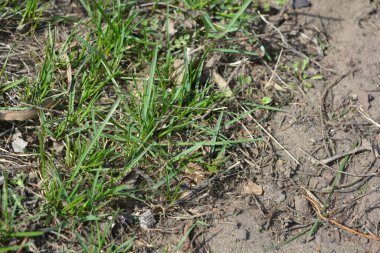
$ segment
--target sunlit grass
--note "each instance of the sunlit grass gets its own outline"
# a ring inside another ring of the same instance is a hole
[[[1,192],[0,251],[16,250],[17,246],[7,247],[10,242],[20,245],[21,241],[15,238],[35,237],[43,235],[72,236],[73,243],[79,245],[84,252],[97,252],[103,250],[115,252],[128,251],[133,245],[133,233],[125,234],[122,240],[114,241],[107,237],[111,230],[112,222],[122,212],[129,212],[134,219],[131,226],[139,225],[132,209],[125,210],[116,202],[135,201],[143,206],[147,203],[159,203],[169,209],[177,205],[182,191],[180,184],[182,175],[190,163],[195,164],[205,175],[222,172],[229,157],[228,150],[240,144],[260,141],[260,137],[237,139],[228,129],[239,126],[239,122],[250,115],[229,108],[231,102],[212,82],[210,78],[202,80],[204,65],[210,53],[233,54],[255,57],[257,53],[241,50],[233,40],[233,32],[241,29],[243,33],[250,32],[244,28],[254,18],[244,13],[252,1],[245,1],[241,6],[221,5],[216,1],[207,2],[185,1],[186,8],[202,10],[203,25],[190,31],[197,36],[179,44],[169,35],[169,29],[164,30],[158,24],[168,24],[175,13],[168,7],[163,9],[164,21],[142,10],[132,8],[136,3],[123,3],[119,1],[92,1],[80,0],[87,18],[71,25],[71,32],[63,43],[56,43],[60,28],[51,23],[45,26],[47,36],[43,61],[37,63],[38,72],[35,80],[28,84],[22,79],[6,83],[1,92],[17,90],[28,103],[38,105],[51,98],[56,102],[52,110],[42,110],[39,119],[32,122],[35,145],[28,151],[36,161],[37,175],[32,184],[27,176],[11,177],[6,173]],[[30,23],[32,31],[41,24],[39,20],[49,4],[36,1],[28,1],[22,4],[8,2],[0,6],[0,12],[5,13],[8,18],[17,20],[19,29]],[[184,59],[183,79],[177,84],[172,77],[174,59]],[[276,107],[263,106],[247,101],[246,107],[252,112],[259,109],[272,110]],[[188,58],[187,46],[203,47],[195,58]],[[134,172],[145,176],[143,180],[126,180]],[[31,209],[27,203],[31,199],[38,201],[37,209]],[[20,188],[34,193],[26,195],[17,193]],[[222,47],[218,47],[218,38],[226,42]],[[60,152],[54,145],[63,147]],[[259,43],[252,33],[254,43]],[[37,228],[30,228],[37,221]],[[215,105],[223,105],[213,111]]]

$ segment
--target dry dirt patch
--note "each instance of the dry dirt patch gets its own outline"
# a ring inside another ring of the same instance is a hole
[[[290,19],[278,27],[291,40],[315,39],[316,32],[320,32],[328,37],[328,48],[321,65],[334,72],[322,70],[325,79],[316,83],[315,88],[303,93],[299,93],[295,99],[286,109],[286,113],[278,113],[266,126],[271,129],[274,136],[301,163],[297,165],[283,150],[273,143],[276,160],[273,165],[262,169],[260,176],[251,169],[247,177],[264,186],[265,193],[261,196],[241,196],[242,190],[232,191],[225,195],[226,199],[214,204],[222,210],[211,218],[212,226],[206,233],[205,241],[210,252],[263,252],[272,245],[288,240],[312,224],[316,216],[309,201],[304,198],[306,188],[323,203],[328,196],[341,158],[328,162],[329,168],[311,162],[311,156],[320,160],[347,153],[354,145],[367,147],[368,150],[350,155],[345,170],[347,174],[342,175],[332,196],[328,211],[332,218],[347,226],[366,234],[379,236],[380,208],[378,168],[379,144],[380,101],[379,97],[380,51],[378,45],[380,37],[379,1],[313,1],[312,7],[288,13]],[[378,241],[370,240],[347,231],[332,224],[324,223],[313,237],[306,234],[285,246],[278,248],[279,252],[379,252],[380,245]]]

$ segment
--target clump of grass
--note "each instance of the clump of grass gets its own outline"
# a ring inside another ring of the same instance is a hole
[[[235,45],[233,34],[238,31],[249,34],[247,27],[252,18],[244,13],[252,1],[244,1],[242,6],[224,5],[216,1],[200,4],[185,0],[185,8],[203,10],[200,17],[204,22],[203,27],[193,28],[188,45],[201,44],[205,49],[194,59],[187,58],[186,49],[178,47],[167,31],[150,29],[146,23],[157,19],[133,3],[80,0],[89,19],[71,25],[71,32],[63,43],[56,44],[59,26],[49,26],[44,59],[38,66],[38,75],[32,83],[17,81],[9,83],[4,91],[15,89],[23,93],[23,98],[31,104],[38,104],[49,99],[56,100],[53,110],[41,110],[39,121],[27,122],[34,129],[30,135],[32,142],[29,152],[32,158],[23,162],[34,161],[37,169],[35,177],[22,174],[6,173],[1,193],[0,251],[14,250],[18,247],[37,247],[37,240],[22,244],[22,239],[26,237],[38,237],[42,240],[59,239],[71,249],[91,252],[104,250],[125,251],[132,247],[136,231],[116,235],[113,227],[122,213],[130,215],[129,226],[137,229],[135,210],[148,205],[162,205],[169,209],[177,205],[182,191],[181,184],[185,181],[184,172],[192,163],[205,174],[220,173],[229,159],[228,150],[240,143],[250,143],[258,141],[260,137],[236,139],[230,129],[239,129],[238,122],[249,115],[232,109],[231,102],[209,81],[202,80],[204,66],[210,52],[253,57],[257,54]],[[15,7],[24,10],[19,24],[23,25],[29,20],[36,20],[44,8],[35,1]],[[183,79],[178,85],[172,80],[173,62],[180,55],[184,55]],[[163,15],[167,25],[170,17],[178,12],[167,5]],[[246,103],[249,112],[265,107],[252,103]],[[228,39],[223,48],[216,46],[218,41]],[[132,207],[123,207],[130,202]],[[37,201],[34,206],[29,201]]]

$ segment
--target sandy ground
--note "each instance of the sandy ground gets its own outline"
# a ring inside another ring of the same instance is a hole
[[[299,95],[292,104],[285,108],[285,113],[277,113],[269,125],[275,138],[300,162],[299,166],[278,145],[273,144],[278,159],[274,165],[257,171],[252,170],[249,176],[256,183],[263,186],[265,193],[260,196],[243,196],[241,188],[225,194],[225,199],[219,201],[213,205],[214,211],[211,228],[204,235],[204,252],[257,252],[276,251],[271,246],[295,236],[306,226],[313,223],[316,215],[309,202],[302,196],[307,195],[304,189],[310,190],[313,195],[323,202],[327,197],[329,189],[339,165],[339,159],[328,163],[330,169],[313,164],[305,151],[315,158],[323,159],[347,152],[355,143],[367,150],[350,155],[348,167],[344,170],[351,175],[343,175],[332,197],[329,209],[330,217],[349,227],[367,234],[379,235],[380,214],[379,181],[378,173],[380,105],[380,84],[379,80],[380,70],[380,1],[359,0],[318,0],[310,8],[299,9],[289,14],[293,23],[288,21],[278,27],[284,32],[287,28],[299,29],[293,36],[300,39],[311,37],[314,30],[326,35],[328,43],[326,55],[321,62],[325,79],[318,82],[310,92]],[[304,235],[285,246],[278,248],[278,252],[380,252],[380,242],[359,236],[331,224],[325,223],[319,229],[315,236]]]

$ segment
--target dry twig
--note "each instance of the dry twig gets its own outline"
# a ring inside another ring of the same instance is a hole
[[[324,168],[337,172],[337,170],[329,166],[325,163],[323,161],[319,160],[301,148],[298,148],[307,155],[310,159],[313,164],[315,164],[317,163],[323,166]],[[380,173],[362,174],[354,174],[342,171],[339,173],[355,177],[364,177],[379,176],[380,174]],[[344,154],[340,154],[343,155],[340,157],[342,157],[349,154],[348,153]],[[359,150],[356,152],[365,151],[365,149],[364,149],[363,150]],[[333,158],[328,158],[330,159],[334,158],[332,157]],[[356,150],[351,150],[354,151]],[[323,159],[326,160],[328,159]],[[350,154],[352,154],[351,152]]]
[[[364,111],[363,108],[359,107],[356,108],[359,113],[362,114],[363,117],[377,127],[379,127],[380,129],[380,124],[378,123],[369,116],[369,114]]]
[[[355,230],[348,227],[342,224],[335,220],[331,219],[330,219],[322,214],[320,208],[316,202],[308,196],[304,195],[303,197],[309,201],[313,206],[319,218],[322,220],[328,221],[328,222],[337,226],[340,228],[352,233],[366,238],[372,240],[380,241],[380,237],[379,237],[372,235],[368,235]]]

